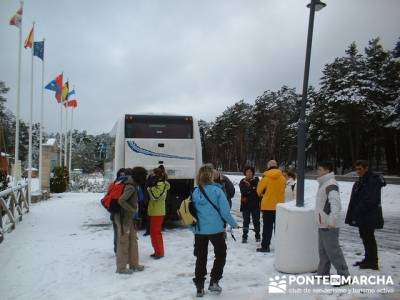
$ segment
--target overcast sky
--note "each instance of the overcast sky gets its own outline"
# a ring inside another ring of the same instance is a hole
[[[23,40],[29,31],[32,21],[36,21],[36,40],[46,38],[45,55],[45,84],[62,71],[76,89],[79,106],[75,113],[75,126],[91,133],[109,132],[118,117],[125,113],[160,112],[187,114],[210,121],[228,106],[241,99],[251,103],[267,89],[276,89],[285,84],[300,89],[302,82],[309,11],[306,7],[308,0],[143,0],[85,0],[25,0],[23,22]],[[346,47],[355,40],[362,50],[371,38],[379,36],[386,48],[392,49],[400,36],[400,0],[326,0],[327,7],[316,14],[310,79],[312,84],[317,84],[324,64],[343,54]],[[11,89],[7,96],[9,108],[15,112],[16,101],[18,29],[7,24],[19,6],[19,2],[15,0],[0,0],[0,77]],[[27,121],[30,83],[30,51],[22,49],[22,80],[21,117]],[[47,131],[56,131],[59,127],[59,109],[52,92],[45,91],[45,126]],[[35,121],[39,121],[40,86],[41,82],[41,61],[35,57],[35,98],[34,115]]]

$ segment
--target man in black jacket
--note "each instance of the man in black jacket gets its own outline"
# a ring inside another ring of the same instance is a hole
[[[213,172],[214,182],[220,184],[224,192],[229,203],[230,208],[232,208],[232,198],[234,197],[235,193],[235,188],[233,184],[228,177],[224,175],[220,172],[217,170],[215,168]]]
[[[355,263],[354,266],[358,266],[362,269],[369,269],[378,270],[378,259],[377,246],[374,233],[376,229],[382,229],[384,224],[381,203],[381,188],[386,185],[383,177],[369,170],[368,162],[363,160],[355,162],[355,169],[359,178],[359,179],[353,186],[352,192],[346,216],[345,223],[359,228],[359,233],[364,245],[365,252],[365,256],[363,260]]]

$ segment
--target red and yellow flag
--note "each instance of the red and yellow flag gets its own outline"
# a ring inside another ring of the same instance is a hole
[[[34,40],[34,28],[33,26],[29,34],[25,40],[24,44],[24,48],[26,49],[28,48],[32,48]]]
[[[21,3],[21,6],[11,19],[10,18],[9,24],[15,26],[19,28],[21,28],[22,18],[23,12],[23,8]]]
[[[61,103],[62,101],[62,96],[61,98],[62,93],[63,81],[63,75],[62,73],[56,77],[55,81],[58,88],[58,90],[55,95],[56,98],[58,103]]]

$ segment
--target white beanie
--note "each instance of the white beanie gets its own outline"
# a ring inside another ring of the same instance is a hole
[[[268,170],[269,169],[273,167],[278,167],[278,163],[274,160],[270,160],[267,165]]]

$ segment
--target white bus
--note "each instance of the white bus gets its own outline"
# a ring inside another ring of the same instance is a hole
[[[111,159],[105,166],[105,173],[115,176],[116,172],[121,168],[131,168],[137,166],[141,166],[147,169],[149,172],[160,165],[164,165],[168,175],[168,180],[171,184],[171,188],[167,202],[167,215],[171,216],[175,215],[181,200],[188,197],[194,186],[196,173],[202,163],[202,152],[200,134],[197,121],[191,116],[165,115],[144,115],[126,114],[117,121],[110,134],[113,141],[111,148]]]

